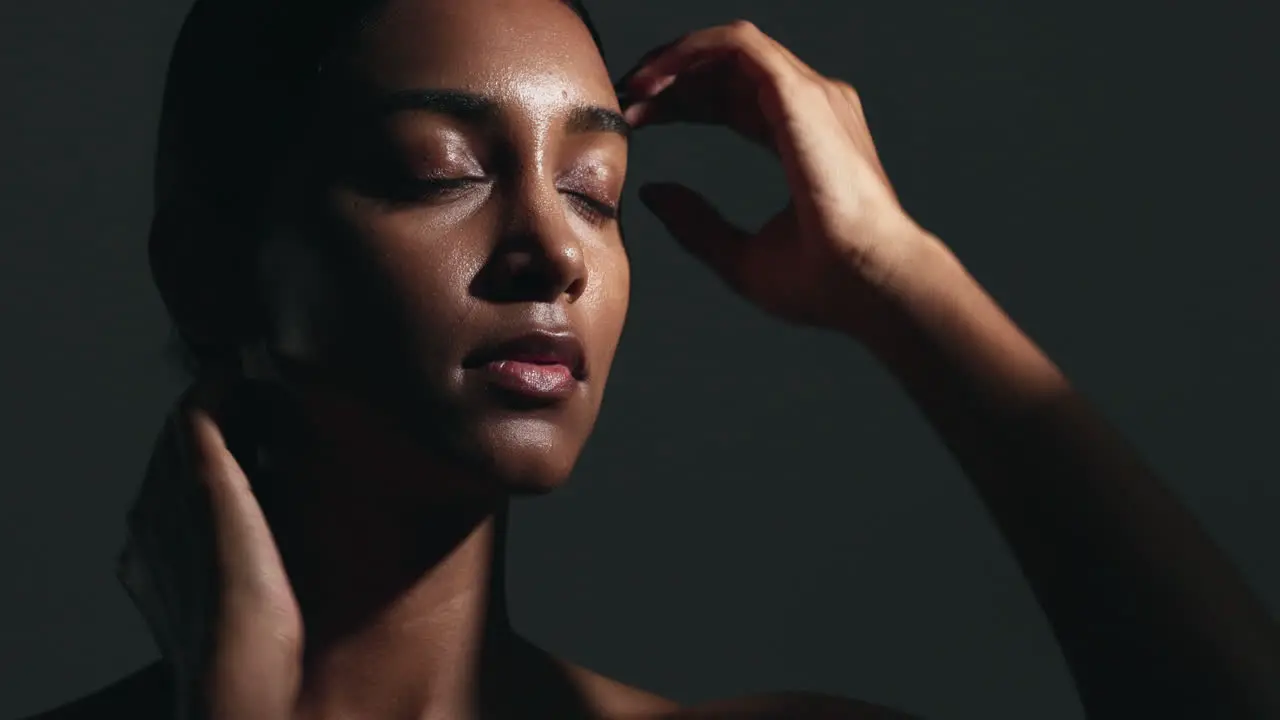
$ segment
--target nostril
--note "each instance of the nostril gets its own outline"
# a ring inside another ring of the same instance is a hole
[[[582,295],[586,288],[587,274],[582,250],[573,236],[560,229],[555,232],[540,232],[526,231],[508,234],[499,242],[477,274],[471,285],[473,295],[498,302],[555,302],[567,295],[570,303]]]
[[[564,294],[568,296],[571,302],[576,300],[582,296],[586,288],[586,282],[585,278],[577,278],[566,287]]]

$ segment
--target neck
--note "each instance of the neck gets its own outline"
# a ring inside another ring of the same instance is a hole
[[[279,455],[270,480],[274,491],[263,501],[303,614],[306,637],[299,717],[318,720],[345,717],[375,717],[396,720],[477,717],[479,696],[493,686],[516,643],[508,624],[502,574],[506,500],[448,502],[427,498],[426,488],[443,486],[445,479],[394,452],[360,443],[358,430],[337,442],[307,443]],[[420,495],[405,489],[424,488]]]

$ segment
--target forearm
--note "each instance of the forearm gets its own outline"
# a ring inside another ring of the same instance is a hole
[[[1018,329],[940,243],[930,242],[914,261],[910,282],[893,288],[886,331],[870,341],[871,348],[903,384],[965,469],[1015,554],[1060,642],[1090,717],[1280,717],[1280,645],[1275,624],[1237,572],[1187,512],[1116,433],[1080,397],[1053,363]]]

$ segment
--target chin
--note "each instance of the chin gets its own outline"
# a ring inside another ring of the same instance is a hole
[[[484,477],[479,481],[500,494],[522,496],[546,494],[562,486],[568,481],[585,441],[585,437],[579,437],[568,429],[535,417],[516,417],[485,423],[478,435],[477,449],[480,453],[477,473]]]

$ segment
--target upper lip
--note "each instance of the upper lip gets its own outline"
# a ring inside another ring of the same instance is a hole
[[[567,366],[576,379],[583,380],[586,376],[586,361],[582,345],[576,335],[569,331],[552,331],[540,329],[484,345],[467,357],[463,364],[467,368],[479,367],[500,360],[522,361],[541,364],[557,364]]]

